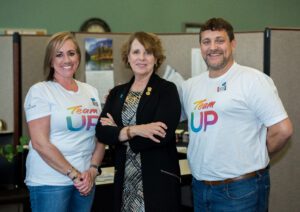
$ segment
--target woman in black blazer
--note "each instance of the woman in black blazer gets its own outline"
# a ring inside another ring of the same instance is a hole
[[[106,144],[115,146],[115,156],[114,201],[115,211],[134,211],[159,212],[157,211],[172,212],[179,211],[180,205],[180,172],[175,137],[175,130],[179,122],[181,109],[180,102],[177,90],[174,84],[159,77],[155,72],[160,66],[165,58],[160,40],[156,35],[143,32],[136,32],[130,36],[129,40],[124,45],[122,49],[122,60],[128,67],[132,69],[134,75],[128,83],[117,86],[111,90],[109,94],[98,123],[96,127],[96,135],[99,140]]]

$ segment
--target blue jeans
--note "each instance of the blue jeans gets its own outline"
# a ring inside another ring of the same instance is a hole
[[[81,196],[77,189],[73,185],[67,186],[49,186],[28,186],[30,194],[30,200],[32,212],[87,212],[91,211],[92,204],[94,199],[95,187],[93,189],[91,193],[87,196]]]
[[[269,170],[267,169],[261,174],[257,173],[257,176],[251,178],[245,179],[230,183],[226,184],[216,185],[212,185],[214,186],[204,184],[204,183],[193,178],[192,184],[193,190],[194,212],[237,212],[264,212],[268,211],[268,203],[270,187],[270,181]]]

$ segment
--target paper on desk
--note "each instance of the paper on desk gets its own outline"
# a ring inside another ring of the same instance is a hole
[[[113,181],[114,177],[114,174],[112,173],[102,172],[100,176],[97,176],[96,181],[98,182],[109,181]]]

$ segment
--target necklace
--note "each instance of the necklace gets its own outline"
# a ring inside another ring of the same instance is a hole
[[[134,104],[139,101],[140,97],[141,99],[142,92],[133,91],[129,91],[129,92],[126,98],[126,102],[131,105]]]
[[[122,121],[125,126],[132,125],[130,124],[135,124],[136,118],[135,116],[139,101],[142,95],[142,92],[129,91],[129,92],[126,98],[122,111]]]

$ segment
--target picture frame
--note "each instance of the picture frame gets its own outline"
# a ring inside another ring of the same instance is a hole
[[[99,18],[91,18],[87,20],[83,22],[83,23],[80,27],[79,31],[82,32],[111,32],[111,30],[108,24],[103,20]]]
[[[193,23],[187,22],[189,23],[184,23],[183,31],[187,33],[199,33],[200,31],[200,29],[203,24],[201,23]]]

